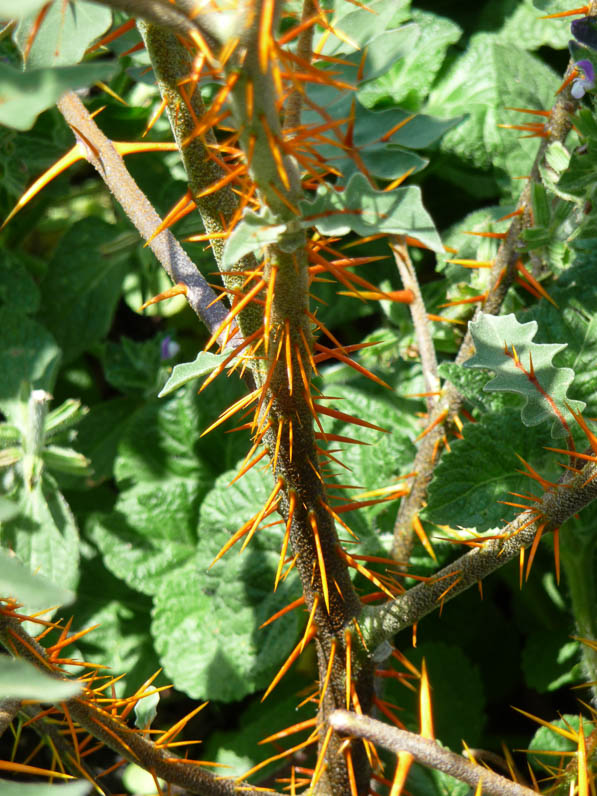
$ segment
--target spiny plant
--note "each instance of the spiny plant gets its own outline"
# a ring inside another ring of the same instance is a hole
[[[542,725],[530,745],[532,765],[523,777],[508,748],[495,768],[495,754],[470,749],[465,758],[445,747],[481,737],[481,683],[467,653],[480,653],[492,679],[496,639],[507,622],[488,601],[442,622],[453,643],[416,641],[421,620],[473,586],[517,558],[521,587],[535,565],[544,574],[527,615],[539,625],[526,647],[526,684],[544,692],[581,679],[597,681],[593,513],[597,487],[597,438],[590,426],[595,399],[594,183],[597,131],[592,100],[597,53],[593,4],[572,11],[538,0],[481,17],[478,32],[404,2],[121,0],[6,3],[0,66],[4,224],[0,425],[2,480],[0,638],[5,648],[0,729],[12,738],[1,764],[4,792],[135,792],[225,794],[269,789],[334,794],[464,792],[507,794],[595,792],[595,707],[555,721],[522,713]],[[197,715],[215,723],[232,701],[242,713],[234,732],[212,731],[205,756],[177,738]],[[158,697],[168,681],[200,704],[164,730],[152,729]],[[564,570],[577,637],[556,631],[561,566]],[[545,44],[570,50],[571,59],[561,78],[532,52]],[[436,188],[478,207],[463,218],[445,195],[434,211],[442,236],[426,206]],[[77,161],[90,163],[102,180],[66,172]],[[168,366],[178,355],[176,337],[193,360]],[[151,152],[141,168],[121,157]],[[523,112],[542,121],[505,122]],[[185,301],[207,329],[187,319]],[[233,764],[214,775],[210,764]],[[133,783],[144,770],[151,784]],[[149,249],[172,282],[166,284]],[[463,35],[464,51],[449,50]],[[53,779],[81,779],[56,787]]]

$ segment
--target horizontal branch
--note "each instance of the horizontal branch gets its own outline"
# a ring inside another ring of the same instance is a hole
[[[337,710],[330,717],[329,722],[338,731],[358,738],[365,739],[394,753],[409,752],[418,763],[451,776],[475,788],[481,783],[482,791],[486,796],[537,796],[536,792],[477,764],[467,761],[464,757],[442,747],[434,741],[410,732],[398,729],[364,715],[360,715],[343,710]]]
[[[122,757],[174,785],[184,788],[191,793],[207,796],[256,796],[263,793],[262,789],[229,778],[217,777],[205,769],[196,761],[176,757],[165,747],[159,748],[139,730],[129,727],[117,716],[94,703],[94,695],[91,691],[88,696],[77,697],[59,704],[67,711],[71,719],[104,744]],[[42,671],[61,681],[72,682],[72,678],[63,677],[49,659],[44,648],[24,630],[19,620],[5,613],[0,613],[0,641],[12,655],[26,659]]]
[[[161,219],[150,202],[129,173],[123,160],[111,142],[99,128],[75,93],[69,90],[58,101],[58,107],[82,148],[88,161],[98,172],[131,221],[145,240],[149,240],[161,223]],[[148,244],[163,267],[175,284],[182,283],[186,288],[186,299],[194,311],[212,333],[221,325],[227,314],[227,310],[195,265],[169,230],[165,230],[151,240]]]
[[[501,533],[485,542],[479,537],[480,546],[473,549],[435,574],[431,580],[419,584],[392,601],[374,607],[364,606],[362,615],[359,621],[368,645],[373,648],[390,639],[401,630],[415,624],[427,614],[441,607],[444,603],[480,581],[518,555],[533,543],[537,534],[553,531],[571,517],[597,498],[597,463],[589,462],[581,471],[567,472],[559,484],[548,490],[532,509],[523,512],[504,528]]]

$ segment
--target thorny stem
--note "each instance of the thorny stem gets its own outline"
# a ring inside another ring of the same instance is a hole
[[[597,498],[597,465],[590,461],[580,472],[568,473],[556,487],[549,489],[531,509],[520,514],[496,536],[484,543],[481,536],[476,542],[480,544],[435,574],[433,578],[410,589],[395,599],[382,605],[364,608],[361,624],[368,645],[374,648],[405,628],[413,625],[429,613],[441,607],[444,603],[480,581],[518,555],[524,549],[530,546],[539,532],[546,533],[554,530]]]
[[[23,700],[11,698],[5,698],[0,701],[0,738],[4,733],[5,731],[16,717],[21,707],[22,701]]]
[[[330,718],[330,724],[339,731],[348,735],[366,739],[397,754],[404,752],[410,753],[418,763],[449,775],[475,788],[481,783],[482,793],[491,796],[536,796],[536,792],[475,763],[469,762],[462,756],[440,746],[436,742],[413,733],[395,728],[367,716],[361,715],[338,709]]]
[[[550,135],[542,140],[532,167],[530,177],[517,203],[517,209],[523,212],[515,216],[498,251],[490,273],[488,296],[478,312],[497,315],[500,311],[504,298],[516,275],[516,264],[520,254],[522,231],[532,225],[531,213],[532,209],[531,194],[532,183],[541,181],[540,170],[548,147],[556,141],[564,142],[571,128],[571,114],[579,104],[573,100],[568,88],[557,97],[546,126]],[[421,510],[425,503],[427,492],[438,459],[437,450],[445,431],[445,427],[458,413],[463,403],[463,398],[456,388],[448,383],[429,418],[429,427],[435,422],[440,421],[423,439],[414,461],[413,470],[418,474],[412,481],[410,494],[402,499],[394,527],[394,536],[392,554],[394,559],[404,562],[409,560],[414,542],[413,519]],[[456,364],[463,364],[474,352],[474,345],[471,333],[468,329],[455,359]],[[571,61],[566,74],[574,67]]]
[[[202,195],[204,191],[222,179],[226,175],[210,153],[208,148],[217,149],[217,142],[213,129],[209,128],[200,136],[196,134],[196,128],[206,114],[206,110],[199,87],[189,81],[193,65],[189,54],[176,35],[159,26],[138,21],[137,25],[145,42],[162,97],[166,102],[169,119],[187,174],[189,188],[199,210],[207,234],[224,234],[240,203],[230,185],[224,185],[213,193]],[[240,315],[239,322],[243,337],[248,337],[260,324],[262,314],[256,305],[250,303]],[[211,239],[211,247],[218,265],[222,270],[222,259],[225,241],[224,237],[216,237]],[[257,270],[257,262],[253,254],[248,254],[235,265],[235,270],[250,272]],[[241,288],[245,276],[235,276],[229,272],[223,275],[223,282],[230,288]]]
[[[288,98],[286,103],[284,123],[284,129],[290,131],[300,129],[302,98],[302,92],[296,86]],[[310,62],[312,57],[312,44],[313,40],[314,26],[310,25],[301,32],[298,39],[296,51],[297,56],[306,62]],[[303,4],[301,18],[301,22],[305,23],[316,14],[316,5],[314,0],[303,0]]]
[[[242,35],[246,44],[240,75],[232,91],[232,106],[243,149],[252,152],[250,172],[264,206],[277,225],[285,225],[286,231],[275,245],[268,246],[265,253],[263,277],[266,282],[275,279],[266,357],[254,374],[257,383],[272,400],[268,413],[269,427],[265,440],[271,455],[277,447],[274,476],[283,479],[285,488],[280,507],[283,517],[288,518],[290,496],[294,493],[296,499],[290,530],[290,539],[308,610],[318,600],[315,616],[320,683],[324,682],[333,643],[337,646],[328,687],[320,708],[319,725],[324,728],[330,711],[346,703],[346,680],[344,631],[359,614],[360,604],[352,585],[346,564],[338,552],[339,543],[333,519],[325,507],[327,501],[313,429],[313,405],[309,383],[311,372],[310,366],[311,326],[308,314],[308,262],[305,233],[298,228],[293,209],[303,195],[297,164],[284,151],[272,62],[262,63],[259,59],[261,2],[256,2],[254,19]],[[325,770],[315,789],[318,794],[351,794],[351,786],[339,738],[334,732],[327,748]],[[362,710],[370,711],[373,694],[373,662],[362,649],[354,658],[352,679]],[[357,743],[351,750],[358,791],[365,794],[369,786],[369,765],[363,746]],[[290,354],[277,358],[283,343]],[[247,91],[251,92],[252,103],[246,103]],[[272,153],[273,147],[279,147],[277,160]],[[324,734],[322,729],[319,736],[320,750]],[[359,645],[355,632],[355,652]],[[274,18],[280,4],[274,5]]]
[[[425,388],[425,392],[432,393],[438,391],[440,382],[438,372],[438,365],[425,306],[414,267],[410,258],[404,236],[393,236],[390,240],[390,245],[404,288],[411,291],[413,295],[413,301],[408,305],[413,324],[420,355]],[[427,408],[430,413],[437,401],[437,396],[430,395],[426,397]]]
[[[96,169],[118,202],[144,239],[148,240],[161,223],[161,219],[129,173],[122,159],[108,138],[104,135],[74,92],[68,91],[58,101],[58,107],[82,148],[86,158]],[[149,245],[159,261],[174,283],[183,283],[186,287],[186,298],[190,306],[211,332],[215,332],[226,316],[226,308],[219,302],[213,303],[217,296],[169,230],[165,230],[155,237]]]
[[[131,729],[121,719],[94,703],[94,696],[92,691],[62,703],[74,721],[120,756],[172,784],[184,788],[190,793],[206,796],[232,796],[261,793],[260,789],[234,780],[215,776],[192,761],[183,760],[174,756],[166,747],[160,749],[140,731]],[[50,661],[44,648],[24,630],[19,621],[6,613],[0,613],[0,641],[11,655],[25,658],[43,672],[65,682],[73,682],[58,672],[54,664]]]

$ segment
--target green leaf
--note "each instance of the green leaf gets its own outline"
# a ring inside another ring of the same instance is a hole
[[[554,756],[549,754],[542,755],[541,751],[569,753],[578,751],[576,742],[559,734],[553,729],[543,726],[536,731],[528,747],[530,753],[529,758],[534,767],[544,771],[546,766],[553,766]],[[567,733],[579,731],[580,724],[579,715],[575,714],[565,714],[549,723],[555,727],[563,730]],[[583,731],[586,739],[595,729],[594,725],[583,717]]]
[[[84,549],[81,566],[81,577],[76,600],[71,610],[74,617],[73,633],[92,626],[94,630],[77,641],[77,657],[89,662],[104,665],[109,661],[112,676],[123,676],[114,686],[117,696],[129,695],[159,669],[159,660],[154,650],[150,632],[151,598],[132,589],[107,570],[100,556],[94,550]],[[160,675],[154,683],[155,686],[166,684],[166,676]]]
[[[374,0],[365,8],[355,8],[341,3],[337,5],[337,10],[330,21],[331,25],[342,32],[343,37],[327,36],[321,51],[326,55],[349,52],[367,45],[370,41],[381,30],[385,30],[388,25],[397,23],[408,16],[409,0]],[[350,42],[357,46],[351,46]]]
[[[35,313],[39,307],[40,295],[38,287],[21,260],[11,252],[0,252],[0,304],[9,305],[14,309],[26,313]]]
[[[234,547],[212,567],[207,569],[224,544],[237,529],[262,507],[270,489],[261,474],[251,470],[239,482],[227,487],[235,473],[227,473],[220,477],[202,505],[197,554],[181,569],[165,576],[156,595],[152,628],[156,641],[156,647],[168,675],[177,687],[193,697],[232,702],[267,686],[296,641],[300,613],[293,612],[263,629],[259,625],[299,595],[296,577],[290,577],[273,592],[273,585],[284,528],[260,529],[242,554]],[[194,666],[188,667],[190,656],[194,659]]]
[[[462,33],[461,28],[451,20],[425,11],[413,10],[413,20],[418,23],[420,34],[416,47],[406,54],[400,60],[393,62],[388,71],[358,89],[357,97],[363,105],[370,107],[381,101],[390,101],[405,108],[418,110],[433,84],[435,77],[441,69],[448,46],[458,41]]]
[[[104,370],[107,381],[122,393],[130,395],[145,395],[152,397],[158,388],[161,360],[161,340],[157,337],[141,342],[122,336],[118,343],[107,341],[104,365]]]
[[[157,708],[160,700],[160,696],[159,692],[155,692],[146,695],[136,703],[134,711],[135,713],[135,725],[141,729],[146,729],[150,727],[157,714]]]
[[[71,603],[75,597],[73,593],[49,581],[41,575],[34,575],[14,556],[5,551],[0,549],[0,594],[4,597],[12,597],[34,609],[41,609],[53,605],[65,605]],[[2,517],[0,521],[5,522],[11,519]]]
[[[35,389],[52,391],[60,359],[60,351],[53,336],[39,323],[8,307],[0,308],[0,325],[3,341],[0,347],[0,372],[2,376],[0,383],[0,408],[13,423],[18,424],[21,418],[23,403],[20,386],[26,381]]]
[[[346,235],[351,230],[361,236],[381,233],[411,235],[433,250],[443,251],[441,241],[431,218],[422,205],[420,189],[416,186],[402,187],[389,192],[378,191],[373,189],[364,175],[359,173],[352,176],[343,192],[337,192],[332,188],[324,187],[319,189],[316,198],[313,202],[303,201],[299,203],[305,216],[304,224],[314,224],[320,233],[326,235]]]
[[[89,532],[102,553],[104,562],[110,571],[126,582],[129,587],[145,594],[152,595],[160,588],[161,582],[172,570],[178,570],[194,555],[196,547],[196,506],[186,484],[170,480],[161,485],[142,485],[122,492],[112,513],[94,516],[89,524]]]
[[[527,426],[537,425],[547,419],[553,419],[552,436],[564,436],[567,432],[556,412],[555,405],[561,416],[568,414],[567,406],[581,412],[585,402],[571,400],[566,393],[574,378],[574,371],[569,368],[557,368],[551,360],[568,344],[540,344],[532,342],[539,325],[534,321],[523,324],[519,323],[514,315],[497,316],[481,313],[478,320],[470,323],[470,329],[474,340],[476,352],[474,356],[464,363],[464,368],[486,368],[495,372],[496,376],[485,386],[485,390],[514,392],[525,398],[520,417]]]
[[[3,11],[3,18],[13,20],[20,19],[39,10],[46,0],[3,0],[2,13]]]
[[[65,361],[70,362],[103,337],[109,329],[127,267],[126,261],[122,255],[110,255],[106,249],[118,233],[118,229],[97,218],[85,218],[73,225],[62,238],[49,263],[47,273],[41,285],[42,295],[41,317],[55,337],[63,350]]]
[[[0,124],[23,131],[30,129],[41,112],[53,106],[64,92],[70,89],[74,90],[86,87],[95,82],[109,80],[115,70],[115,66],[107,62],[96,62],[72,66],[32,69],[23,73],[4,63],[0,63]]]
[[[87,796],[90,792],[92,785],[84,781],[77,781],[58,785],[52,784],[32,783],[10,782],[0,778],[0,790],[4,796]]]
[[[97,403],[92,406],[89,413],[82,421],[77,432],[77,447],[90,461],[94,476],[94,480],[99,481],[112,477],[119,443],[125,434],[128,425],[131,421],[135,412],[139,407],[139,401],[131,398],[117,398],[101,403]]]
[[[111,9],[83,0],[77,0],[77,3],[52,3],[36,33],[29,51],[26,65],[28,69],[76,64],[82,59],[89,45],[109,28],[112,20]],[[23,55],[37,19],[37,12],[22,18],[13,36]]]
[[[234,229],[226,242],[222,259],[222,268],[230,268],[239,260],[248,253],[256,251],[267,245],[275,243],[287,232],[287,224],[276,224],[271,214],[266,211],[260,214],[250,211],[246,211],[241,220]]]
[[[10,547],[31,572],[38,572],[60,587],[75,588],[78,582],[79,568],[78,530],[76,522],[66,501],[58,489],[54,480],[49,474],[44,473],[31,492],[22,487],[19,494],[21,510],[20,516],[4,524],[0,531],[0,538],[4,546]]]
[[[497,414],[484,415],[478,422],[465,425],[462,440],[456,440],[450,443],[450,451],[444,454],[434,472],[434,476],[429,488],[428,503],[424,515],[432,522],[475,529],[480,532],[500,526],[507,508],[497,501],[521,501],[510,496],[509,492],[525,493],[529,491],[530,481],[517,471],[523,468],[515,453],[529,461],[541,443],[536,430],[519,425],[516,410],[507,410]]]
[[[183,363],[175,365],[172,373],[168,380],[158,395],[159,399],[173,392],[188,382],[210,373],[222,363],[227,358],[228,353],[215,354],[208,352],[200,351],[193,362]]]
[[[556,73],[538,59],[513,44],[500,44],[491,34],[479,33],[473,36],[467,49],[442,76],[430,94],[426,113],[441,117],[467,116],[467,120],[445,135],[441,144],[442,151],[456,156],[477,169],[495,169],[504,171],[499,175],[502,181],[505,173],[509,179],[503,186],[508,192],[519,195],[519,184],[511,179],[528,173],[536,152],[536,144],[533,140],[521,138],[517,132],[497,128],[500,123],[520,124],[526,121],[526,114],[505,111],[504,107],[540,108],[551,107],[554,93],[561,82]]]
[[[82,686],[81,682],[60,680],[41,671],[28,661],[21,659],[10,659],[3,655],[0,659],[0,694],[2,698],[31,699],[46,703],[53,703],[72,698],[81,692]]]
[[[563,686],[582,680],[583,674],[579,659],[579,642],[570,640],[569,636],[564,632],[555,632],[553,628],[547,629],[540,628],[532,630],[528,637],[523,651],[522,666],[527,685],[541,693],[553,691]]]
[[[544,46],[548,46],[555,49],[566,49],[570,38],[570,29],[565,20],[561,20],[564,24],[557,24],[557,20],[549,19],[541,19],[541,15],[537,13],[537,7],[534,0],[509,0],[498,5],[486,7],[480,15],[478,26],[483,29],[495,29],[503,18],[503,24],[496,34],[496,40],[506,42],[511,42],[521,49],[532,51]],[[544,13],[554,13],[570,9],[569,0],[558,0],[550,2],[550,10]]]

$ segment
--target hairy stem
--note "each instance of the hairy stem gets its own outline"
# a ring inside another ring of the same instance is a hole
[[[401,630],[416,623],[426,615],[502,566],[532,544],[538,532],[546,533],[557,529],[567,520],[597,498],[597,465],[591,462],[578,473],[567,473],[562,482],[545,493],[532,509],[522,513],[506,526],[499,535],[483,543],[480,536],[478,546],[441,570],[430,581],[422,583],[410,589],[396,599],[382,605],[364,608],[361,624],[368,644],[375,648]]]
[[[177,758],[165,748],[159,748],[139,730],[132,729],[116,715],[103,709],[96,701],[96,696],[92,690],[86,690],[81,697],[74,698],[60,704],[75,722],[119,755],[172,784],[184,788],[191,793],[207,796],[232,796],[237,793],[258,794],[259,790],[247,784],[216,776],[201,768],[195,761]],[[62,681],[73,682],[61,674],[49,659],[44,648],[23,629],[19,620],[12,616],[8,608],[0,614],[0,641],[11,655],[27,659],[40,670]]]
[[[412,320],[419,351],[426,393],[434,393],[438,391],[440,382],[436,355],[425,307],[415,270],[410,257],[404,236],[393,236],[390,240],[390,245],[404,288],[411,291],[413,295],[413,301],[408,305]],[[430,413],[437,401],[437,396],[429,394],[426,398],[427,409]]]
[[[449,775],[475,788],[480,785],[483,793],[492,796],[536,796],[536,792],[496,773],[482,766],[468,761],[461,756],[440,746],[434,741],[404,730],[397,729],[370,717],[340,710],[333,713],[329,723],[344,734],[366,739],[395,753],[408,752],[421,764]]]
[[[568,88],[557,97],[546,126],[549,135],[541,141],[528,181],[517,203],[520,214],[515,216],[499,249],[490,272],[488,295],[478,312],[498,315],[505,297],[515,278],[522,240],[521,236],[524,229],[532,225],[531,183],[541,181],[540,171],[548,146],[556,141],[564,142],[571,128],[571,114],[579,104],[571,98]],[[402,500],[395,523],[392,555],[397,561],[406,562],[410,557],[415,538],[412,526],[412,519],[424,506],[428,487],[438,460],[437,450],[445,431],[445,426],[458,414],[463,402],[462,396],[452,385],[447,385],[429,418],[429,426],[437,425],[423,439],[414,461],[413,470],[418,474],[412,481],[410,494]],[[467,331],[454,362],[461,364],[471,357],[475,350],[471,333]]]
[[[101,131],[75,93],[70,91],[62,96],[58,103],[58,107],[82,148],[88,161],[93,165],[138,231],[148,241],[161,223],[161,219],[129,173],[122,159],[110,141]],[[218,328],[226,316],[226,309],[216,300],[217,296],[177,241],[169,231],[165,230],[150,241],[149,245],[159,261],[174,283],[183,283],[186,288],[186,299],[193,310],[212,333]]]

